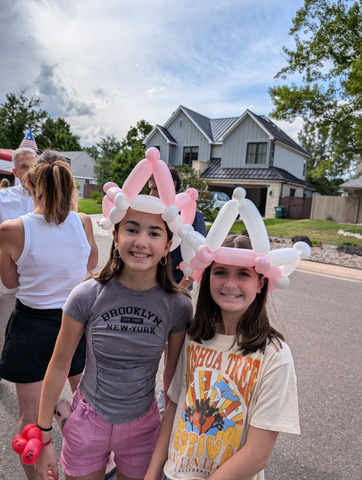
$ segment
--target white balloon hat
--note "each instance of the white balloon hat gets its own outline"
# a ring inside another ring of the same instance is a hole
[[[308,244],[304,242],[296,242],[292,248],[284,248],[271,251],[268,235],[262,218],[256,206],[249,200],[245,198],[246,192],[243,188],[239,187],[233,191],[232,199],[223,206],[206,237],[195,231],[191,225],[184,225],[179,229],[178,234],[181,238],[181,251],[183,262],[179,265],[185,276],[192,276],[194,280],[199,281],[203,270],[214,261],[218,263],[243,267],[255,267],[256,271],[269,279],[269,291],[278,288],[286,288],[289,284],[289,276],[298,265],[301,259],[305,259],[310,256],[311,250]],[[221,246],[239,214],[249,234],[252,250],[226,247]]]
[[[172,250],[180,244],[180,239],[177,234],[181,227],[185,224],[192,229],[192,225],[196,211],[196,201],[198,194],[196,189],[190,188],[183,192],[176,195],[173,179],[167,164],[160,157],[160,151],[153,146],[146,151],[145,158],[136,165],[125,181],[121,189],[116,183],[108,182],[104,185],[103,189],[106,195],[103,199],[102,208],[103,217],[98,225],[105,230],[111,229],[113,225],[120,222],[126,214],[129,207],[135,210],[155,214],[161,214],[163,219],[167,224],[173,234]],[[160,198],[147,195],[139,194],[152,175],[157,186]]]

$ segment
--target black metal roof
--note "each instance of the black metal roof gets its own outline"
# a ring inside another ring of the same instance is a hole
[[[210,159],[209,166],[200,176],[201,178],[227,180],[251,180],[274,181],[285,181],[289,183],[299,184],[300,185],[310,187],[308,183],[303,180],[296,177],[285,170],[277,167],[261,168],[220,168],[221,158]]]
[[[305,150],[298,144],[293,140],[284,132],[267,117],[265,115],[261,115],[252,114],[256,116],[261,123],[273,136],[277,140],[295,149],[308,156],[309,156],[308,152]]]
[[[172,135],[171,135],[167,129],[162,126],[158,125],[156,125],[156,128],[165,136],[168,141],[177,145],[177,142]]]

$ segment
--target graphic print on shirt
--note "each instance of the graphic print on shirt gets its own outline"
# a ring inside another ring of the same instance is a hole
[[[173,464],[173,471],[179,473],[197,473],[209,476],[231,457],[240,447],[244,421],[251,395],[260,367],[260,360],[244,356],[238,353],[216,351],[201,346],[189,348],[187,354],[187,384],[186,397],[182,412],[179,419],[173,443],[173,448],[169,458]],[[212,371],[201,367],[206,366],[212,367]]]
[[[160,325],[163,321],[158,316],[150,311],[140,307],[134,306],[120,306],[122,307],[115,308],[101,314],[101,318],[106,324],[106,328],[109,330],[113,330],[131,333],[139,333],[156,334],[156,327]],[[147,327],[143,324],[147,322]]]

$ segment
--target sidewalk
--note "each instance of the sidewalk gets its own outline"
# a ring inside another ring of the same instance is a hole
[[[342,278],[343,279],[356,282],[362,282],[362,270],[360,269],[351,268],[340,266],[317,262],[314,261],[302,260],[296,270],[314,274],[325,276]]]

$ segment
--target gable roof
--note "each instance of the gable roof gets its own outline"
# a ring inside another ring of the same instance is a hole
[[[246,180],[278,181],[281,181],[301,185],[305,187],[311,188],[311,185],[303,180],[296,177],[285,170],[277,167],[261,168],[221,168],[221,158],[215,158],[210,160],[208,168],[200,175],[200,178],[215,179]]]
[[[143,143],[146,144],[157,130],[161,132],[168,142],[177,145],[177,141],[172,136],[167,129],[179,113],[183,112],[211,144],[222,143],[225,138],[248,116],[254,120],[267,134],[271,140],[274,140],[291,148],[306,156],[309,156],[308,152],[306,151],[275,124],[270,119],[264,115],[257,115],[247,109],[240,117],[234,117],[214,119],[209,118],[185,107],[180,105],[177,109],[162,127],[157,125],[145,139]]]
[[[64,151],[59,153],[72,161],[76,160],[81,156],[85,154],[87,156],[94,162],[96,161],[85,151]]]
[[[340,187],[347,189],[352,189],[350,190],[358,189],[362,189],[362,176],[359,177],[354,179],[352,179],[340,185]]]

